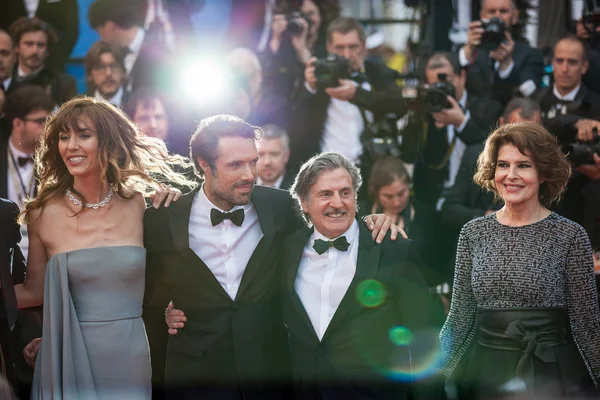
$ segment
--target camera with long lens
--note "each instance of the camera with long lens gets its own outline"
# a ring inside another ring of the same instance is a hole
[[[482,27],[484,31],[481,38],[480,48],[490,51],[497,49],[505,39],[505,24],[501,19],[497,17],[493,17],[488,21],[481,21]]]
[[[319,86],[323,88],[339,86],[339,79],[348,79],[350,75],[350,66],[349,61],[345,58],[335,54],[331,54],[323,59],[317,59],[314,63],[315,70],[314,73],[316,79]]]
[[[596,154],[600,156],[600,137],[596,128],[594,128],[593,133],[593,142],[577,142],[571,143],[567,145],[568,154],[569,158],[574,166],[589,164],[595,164],[594,160],[593,155]]]
[[[286,15],[286,19],[288,23],[287,26],[287,31],[290,35],[295,36],[299,36],[304,32],[304,27],[300,20],[305,20],[308,25],[307,30],[309,30],[311,24],[310,19],[306,17],[303,13],[296,11],[290,13]]]
[[[450,96],[455,98],[455,89],[451,82],[447,82],[447,75],[439,72],[438,77],[438,83],[431,85],[425,89],[423,97],[423,104],[427,112],[431,113],[435,113],[452,107],[447,97]]]

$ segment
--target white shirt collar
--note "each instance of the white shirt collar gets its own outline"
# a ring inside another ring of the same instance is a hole
[[[333,239],[330,239],[321,234],[315,227],[313,234],[313,241],[319,239],[326,241],[335,240],[342,236],[346,236],[347,241],[351,244],[355,240],[359,230],[358,222],[355,219],[352,224],[348,230],[341,235]]]
[[[104,98],[97,89],[96,91],[95,89],[94,98],[97,100],[106,100],[112,104],[118,107],[121,107],[124,91],[123,87],[121,86],[115,94],[109,99]]]
[[[466,88],[464,91],[463,89],[463,94],[459,100],[458,101],[459,105],[465,110],[467,105],[467,93]]]
[[[553,94],[558,98],[556,99],[567,101],[574,101],[581,87],[581,82],[577,87],[570,92],[563,96],[558,91],[555,84],[553,86]]]
[[[25,78],[25,77],[37,75],[44,67],[43,66],[37,70],[33,71],[29,74],[27,74],[22,70],[20,66],[18,66],[17,71],[18,76],[21,78]]]
[[[5,92],[9,88],[12,82],[12,75],[8,75],[10,76],[5,80],[3,81],[3,85]]]
[[[204,188],[204,182],[201,187],[198,191],[196,196],[197,198],[198,205],[202,211],[202,212],[209,216],[210,216],[210,210],[214,208],[222,212],[232,212],[238,209],[244,209],[245,212],[249,211],[253,207],[251,202],[247,204],[242,206],[243,205],[234,206],[231,210],[227,211],[221,209],[212,203],[208,198],[205,193]]]
[[[278,179],[277,179],[272,187],[276,188],[280,188],[284,177],[284,174],[283,174],[281,175],[280,175]],[[261,178],[259,176],[257,179],[257,184],[260,185],[265,185]]]
[[[144,29],[140,28],[139,28],[137,33],[132,42],[127,46],[130,52],[137,54],[141,49],[145,35],[145,33]]]

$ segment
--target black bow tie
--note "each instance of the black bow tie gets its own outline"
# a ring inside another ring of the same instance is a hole
[[[239,209],[232,212],[222,212],[218,210],[213,208],[210,212],[211,222],[214,227],[224,221],[222,220],[228,219],[232,221],[232,223],[239,227],[243,223],[245,215],[243,209]]]
[[[324,254],[331,246],[341,251],[345,251],[349,248],[349,244],[345,236],[342,236],[332,241],[327,241],[319,239],[316,239],[313,246],[314,250],[320,255]]]
[[[18,157],[17,160],[17,162],[20,167],[24,167],[25,166],[29,163],[31,163],[33,162],[33,158],[31,157]]]

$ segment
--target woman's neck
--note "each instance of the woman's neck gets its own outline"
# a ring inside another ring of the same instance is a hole
[[[107,197],[110,187],[109,183],[105,180],[98,177],[75,177],[74,181],[73,188],[83,196],[88,203],[93,204],[99,203]]]
[[[547,217],[550,211],[538,202],[530,204],[510,205],[510,203],[506,203],[502,209],[498,211],[497,216],[498,218],[503,224],[511,226],[522,226],[532,224],[540,221]]]

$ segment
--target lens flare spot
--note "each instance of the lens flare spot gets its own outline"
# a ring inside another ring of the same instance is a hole
[[[358,286],[355,293],[357,299],[359,303],[366,307],[373,308],[378,306],[383,303],[386,296],[386,290],[382,283],[376,280],[363,280]]]
[[[398,326],[390,329],[388,336],[389,340],[396,346],[407,346],[412,342],[413,338],[412,332],[408,328],[400,326]]]

